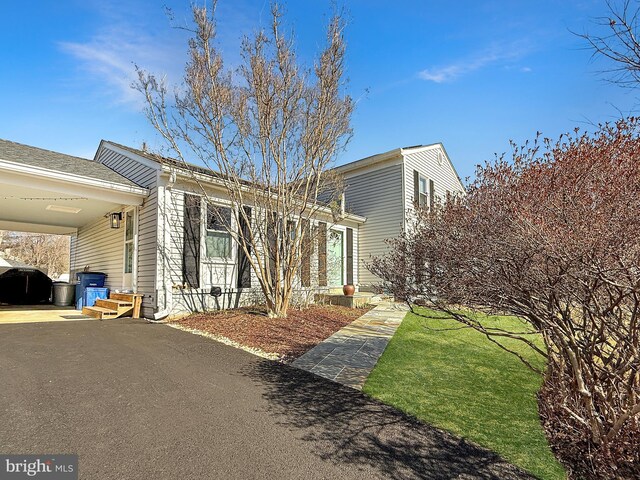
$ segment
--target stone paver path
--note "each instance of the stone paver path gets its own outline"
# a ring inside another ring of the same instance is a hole
[[[372,371],[391,338],[407,313],[408,309],[407,305],[388,302],[382,302],[373,309],[340,330],[294,361],[291,365],[348,386],[361,390],[368,375]]]

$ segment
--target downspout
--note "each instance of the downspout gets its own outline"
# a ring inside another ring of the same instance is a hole
[[[401,173],[402,181],[401,185],[402,187],[401,191],[402,205],[402,213],[403,211],[402,220],[402,231],[404,232],[406,229],[406,209],[407,211],[406,202],[406,188],[405,165],[405,159],[404,154],[401,153],[402,160],[401,167]]]
[[[163,309],[153,314],[153,320],[148,320],[153,323],[160,323],[167,317],[168,317],[172,309],[172,302],[168,301],[168,297],[171,293],[167,291],[166,276],[166,265],[167,261],[163,252],[162,265],[162,286],[164,294],[163,295]],[[162,251],[166,252],[166,233],[167,227],[166,223],[167,215],[167,191],[170,192],[176,180],[176,171],[171,171],[168,184],[162,188],[162,203],[163,207],[162,216]],[[160,178],[160,172],[158,172],[158,185]]]

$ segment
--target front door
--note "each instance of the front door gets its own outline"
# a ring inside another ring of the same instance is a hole
[[[327,274],[328,286],[333,287],[343,286],[344,282],[344,249],[343,247],[344,235],[343,231],[331,229],[329,232],[327,244]]]
[[[136,240],[137,234],[136,209],[131,209],[124,212],[124,255],[123,288],[133,290],[135,289],[134,280],[135,280],[136,258]]]

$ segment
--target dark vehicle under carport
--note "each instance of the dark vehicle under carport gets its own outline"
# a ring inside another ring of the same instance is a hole
[[[34,305],[49,302],[51,297],[52,281],[48,276],[36,268],[18,267],[13,267],[6,269],[0,269],[0,303],[16,305]]]

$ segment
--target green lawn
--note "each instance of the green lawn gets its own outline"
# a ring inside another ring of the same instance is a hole
[[[479,333],[469,329],[444,331],[436,331],[428,329],[460,326],[455,321],[442,319],[442,314],[426,311],[429,316],[438,318],[425,318],[409,313],[395,335],[363,388],[366,393],[428,423],[453,432],[500,454],[503,458],[543,479],[563,479],[567,476],[550,451],[539,420],[535,395],[541,384],[541,378],[526,367],[513,355],[500,349]],[[518,320],[510,317],[492,317],[488,320],[500,326],[517,326],[522,332],[523,326]],[[543,364],[527,348],[512,340],[508,347],[518,349],[539,366]]]

